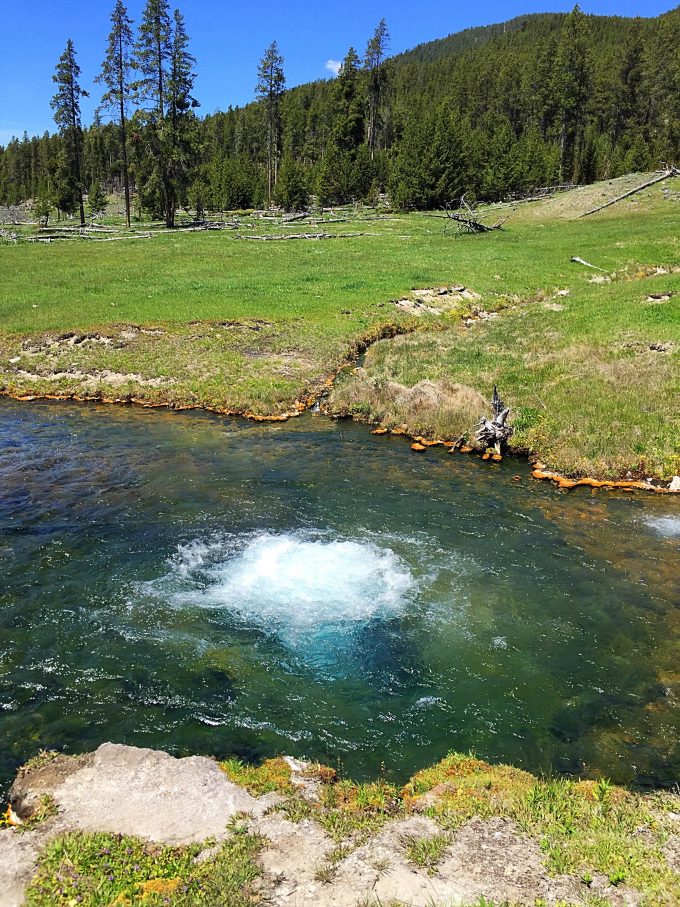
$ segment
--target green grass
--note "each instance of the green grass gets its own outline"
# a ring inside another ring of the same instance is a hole
[[[266,759],[260,766],[249,765],[235,758],[230,758],[220,763],[221,768],[231,781],[243,787],[255,796],[259,796],[271,792],[275,792],[288,794],[293,792],[293,786],[291,780],[291,768],[283,758]]]
[[[416,866],[427,869],[431,873],[435,873],[447,847],[451,843],[448,835],[425,836],[419,838],[413,837],[406,842],[406,853],[409,860]]]
[[[512,407],[515,430],[512,445],[535,452],[548,466],[569,474],[620,477],[630,470],[637,476],[668,476],[680,473],[680,434],[678,430],[677,401],[680,397],[680,273],[642,279],[618,280],[610,284],[588,284],[572,279],[569,297],[558,297],[558,312],[536,302],[504,312],[500,318],[442,332],[419,333],[374,345],[367,357],[363,377],[340,383],[331,403],[338,411],[360,411],[364,399],[377,400],[366,416],[390,428],[404,422],[413,434],[455,438],[471,423],[467,411],[462,421],[440,424],[439,413],[420,412],[405,416],[374,390],[377,384],[391,382],[411,386],[423,378],[449,380],[487,393],[497,383],[507,404]],[[674,293],[669,301],[658,305],[646,302],[651,293]],[[653,345],[669,346],[667,351],[652,349]]]
[[[417,773],[403,789],[404,804],[407,809],[419,809],[421,797],[435,791],[437,796],[425,809],[426,814],[439,821],[445,830],[452,832],[473,817],[500,816],[513,819],[522,831],[539,841],[549,870],[554,873],[579,875],[586,884],[595,872],[605,874],[613,886],[625,884],[641,892],[643,904],[672,907],[680,897],[680,876],[672,871],[663,853],[663,846],[674,831],[672,817],[678,806],[677,794],[660,793],[643,795],[611,785],[606,781],[572,781],[565,779],[540,779],[510,766],[489,764],[472,756],[453,753],[440,763]]]
[[[256,858],[262,844],[261,839],[238,828],[213,856],[200,863],[194,862],[203,845],[175,848],[153,845],[132,837],[99,833],[93,834],[75,833],[64,835],[50,842],[39,859],[36,872],[27,889],[26,907],[71,907],[76,904],[86,907],[125,907],[138,904],[159,905],[171,903],[178,907],[248,907],[257,901],[253,885],[259,874]]]
[[[15,395],[66,395],[206,407],[222,411],[272,415],[290,412],[316,394],[359,344],[399,330],[417,333],[377,345],[367,359],[367,379],[411,385],[426,377],[468,385],[487,398],[495,381],[513,408],[517,429],[515,447],[531,449],[549,466],[573,474],[618,475],[628,470],[666,477],[680,470],[676,408],[680,346],[680,274],[590,284],[596,272],[569,261],[576,254],[605,270],[634,276],[640,266],[680,265],[680,206],[655,188],[594,217],[571,221],[564,216],[587,208],[600,189],[518,210],[502,231],[487,236],[455,238],[443,233],[443,220],[419,215],[325,226],[326,231],[366,233],[332,240],[258,243],[239,240],[234,232],[158,233],[151,239],[107,243],[7,244],[0,247],[0,389]],[[503,310],[502,317],[464,329],[459,324],[465,307],[444,318],[412,318],[389,303],[417,287],[461,284],[476,290],[486,311]],[[376,408],[375,395],[366,381],[341,384],[333,406],[371,421],[400,420],[420,434],[456,436],[463,414],[402,414]],[[66,332],[102,334],[110,343],[44,343]],[[664,304],[646,305],[646,294],[667,289],[677,294]],[[671,343],[668,353],[649,351],[650,343]],[[250,223],[247,229],[270,233],[278,228]],[[130,325],[155,328],[163,333],[144,334]],[[560,312],[543,307],[546,300],[565,306]],[[557,291],[566,289],[570,295],[550,300]]]

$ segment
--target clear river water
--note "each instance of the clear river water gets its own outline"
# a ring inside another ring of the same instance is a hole
[[[531,479],[521,459],[492,465],[434,448],[416,455],[404,439],[372,436],[364,426],[307,415],[283,424],[259,424],[214,416],[105,406],[0,400],[0,794],[21,762],[43,748],[82,752],[108,740],[189,753],[258,758],[282,752],[319,759],[357,778],[379,774],[400,780],[455,748],[537,771],[608,777],[619,782],[666,786],[679,778],[680,499],[584,490],[565,492]]]

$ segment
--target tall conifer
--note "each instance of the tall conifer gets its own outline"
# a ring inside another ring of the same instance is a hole
[[[73,42],[69,38],[64,52],[60,58],[53,80],[57,86],[57,91],[51,101],[55,121],[64,140],[65,170],[69,177],[70,189],[79,208],[81,226],[85,224],[85,217],[83,199],[82,169],[83,137],[81,119],[80,99],[89,95],[79,85],[80,69],[77,63]]]
[[[368,96],[367,101],[368,111],[367,134],[367,142],[373,158],[378,142],[381,125],[381,110],[387,89],[388,75],[385,63],[385,58],[389,41],[389,34],[385,18],[379,22],[372,37],[368,43],[364,59],[364,66],[368,74]]]
[[[130,194],[127,137],[126,105],[131,94],[131,67],[130,53],[132,45],[132,24],[122,0],[117,0],[111,19],[112,27],[109,36],[106,56],[102,65],[102,70],[96,81],[104,85],[107,89],[101,100],[101,107],[110,109],[118,119],[124,186],[126,223],[130,228]]]
[[[281,126],[280,111],[280,101],[285,85],[285,77],[283,69],[283,58],[279,51],[275,40],[267,49],[258,67],[258,81],[256,87],[257,96],[264,108],[266,129],[268,205],[271,205],[273,190],[276,183],[277,167]]]

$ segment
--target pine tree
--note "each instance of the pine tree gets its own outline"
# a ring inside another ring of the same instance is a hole
[[[149,110],[138,114],[145,145],[137,159],[141,178],[140,193],[145,206],[155,213],[163,215],[167,228],[174,228],[177,203],[185,200],[192,169],[196,161],[196,136],[194,108],[199,105],[193,96],[195,58],[188,51],[189,41],[182,16],[177,9],[171,20],[167,0],[147,0],[135,52],[135,64],[144,77],[135,85],[137,96],[150,104]]]
[[[88,206],[92,217],[103,214],[108,206],[107,198],[102,189],[101,183],[96,179],[90,187],[88,194]]]
[[[367,100],[368,110],[367,135],[367,143],[373,157],[377,147],[381,125],[381,109],[385,98],[388,81],[388,75],[385,60],[389,38],[389,34],[386,21],[383,17],[379,23],[367,47],[364,59],[364,66],[368,74],[368,96]]]
[[[117,117],[120,131],[120,147],[121,151],[125,202],[126,226],[130,228],[130,193],[126,122],[126,104],[131,95],[131,85],[130,81],[131,67],[130,53],[132,45],[132,24],[122,0],[117,0],[111,19],[112,26],[108,41],[107,53],[102,66],[102,70],[96,81],[106,86],[106,91],[102,98],[100,107],[112,110]]]
[[[643,62],[644,50],[639,19],[635,21],[634,27],[627,37],[623,48],[618,75],[618,84],[614,87],[613,100],[612,131],[611,143],[613,148],[625,132],[635,132],[645,119],[646,111],[640,102],[640,97],[643,85],[644,66]]]
[[[647,47],[644,61],[645,83],[647,88],[648,108],[647,120],[650,128],[654,149],[657,159],[669,163],[675,161],[680,163],[680,61],[678,53],[678,40],[680,36],[680,26],[673,29],[670,14],[661,17],[655,34]]]
[[[42,227],[47,227],[52,209],[52,204],[47,193],[40,191],[33,207],[33,213]]]
[[[333,132],[333,138],[335,143],[341,151],[353,154],[363,141],[364,137],[364,119],[359,80],[361,61],[354,48],[350,47],[339,71],[335,84],[335,122]]]
[[[591,91],[592,73],[587,20],[577,4],[565,20],[561,32],[555,64],[553,90],[556,101],[560,157],[560,181],[573,178],[576,163],[576,153],[585,125],[588,99]]]
[[[268,205],[271,205],[273,189],[276,183],[277,167],[281,126],[280,113],[280,104],[285,84],[285,78],[283,68],[283,58],[279,52],[276,40],[267,48],[258,68],[258,81],[256,87],[256,93],[264,108],[266,128],[267,169],[268,191]]]
[[[295,160],[289,151],[282,159],[275,195],[277,203],[287,211],[301,211],[306,209],[309,199],[305,170],[303,166]]]
[[[172,45],[169,76],[167,85],[168,103],[168,113],[166,129],[166,158],[168,173],[168,184],[171,195],[167,201],[168,217],[171,211],[174,224],[174,214],[178,201],[185,200],[187,187],[191,177],[191,173],[197,161],[197,146],[196,121],[194,109],[200,105],[192,93],[196,76],[194,70],[197,61],[188,51],[189,41],[182,15],[179,10],[175,10],[173,20]]]
[[[82,168],[83,139],[80,104],[81,97],[87,97],[88,93],[82,89],[78,81],[81,72],[77,62],[73,42],[69,38],[65,50],[58,63],[53,80],[58,87],[57,92],[51,100],[51,106],[55,112],[54,119],[64,140],[65,170],[70,183],[69,192],[78,202],[81,226],[85,224],[85,215],[83,201]]]
[[[134,65],[142,74],[142,78],[135,83],[134,88],[138,99],[151,103],[151,112],[157,121],[164,120],[166,109],[166,88],[172,51],[172,24],[167,0],[148,0],[144,9],[137,42],[134,47]]]

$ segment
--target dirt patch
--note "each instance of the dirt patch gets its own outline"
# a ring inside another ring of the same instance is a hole
[[[90,764],[93,758],[93,753],[77,756],[60,755],[34,767],[28,766],[20,769],[10,791],[10,799],[14,810],[19,817],[25,820],[32,815],[41,797],[46,794],[51,794],[58,787],[71,775]]]
[[[474,291],[461,285],[445,287],[418,289],[412,291],[410,296],[392,302],[392,304],[401,310],[420,318],[424,314],[441,315],[458,307],[463,303],[470,303],[478,300],[482,297]]]
[[[48,336],[39,341],[28,337],[21,344],[22,351],[29,354],[52,353],[70,348],[90,346],[94,345],[115,346],[116,342],[114,338],[96,333],[79,334],[74,332],[69,332],[53,337]]]
[[[662,304],[667,302],[676,294],[672,291],[651,294],[646,298],[646,302],[650,304]]]
[[[217,326],[230,329],[245,329],[259,332],[265,327],[269,327],[274,324],[272,322],[261,319],[253,319],[248,321],[230,320],[217,322]]]
[[[163,330],[156,328],[144,328],[137,325],[126,325],[115,335],[107,335],[96,332],[79,333],[71,331],[52,336],[48,335],[40,339],[28,338],[22,341],[21,348],[23,353],[33,355],[42,353],[53,354],[62,352],[69,349],[81,349],[89,347],[103,346],[113,349],[124,348],[128,342],[137,339],[140,335],[153,336],[161,336],[165,334]]]
[[[83,371],[76,369],[42,373],[34,373],[19,369],[16,373],[18,377],[31,382],[50,382],[73,381],[78,382],[80,391],[92,391],[97,389],[103,384],[114,387],[120,387],[131,384],[149,387],[159,387],[174,384],[176,379],[164,376],[148,378],[136,373],[121,373],[107,369],[87,371]]]

